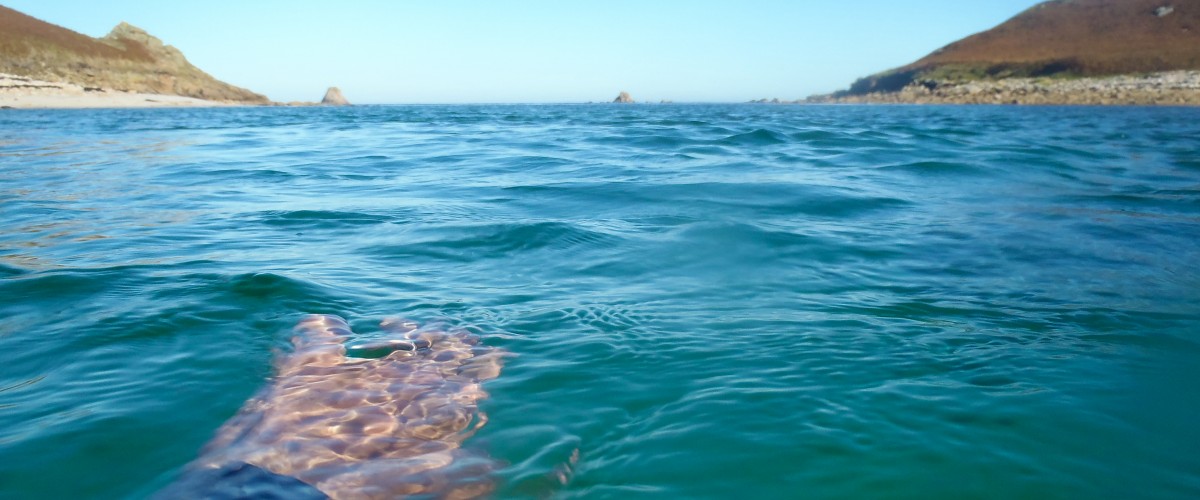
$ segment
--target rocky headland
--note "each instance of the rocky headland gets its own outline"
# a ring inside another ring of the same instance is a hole
[[[48,102],[56,84],[70,96],[79,88],[79,92],[90,93],[89,101],[103,100],[105,95],[130,94],[162,95],[165,101],[177,101],[167,96],[230,104],[267,104],[271,102],[264,96],[218,80],[190,64],[180,51],[139,28],[126,23],[119,24],[105,37],[93,38],[37,19],[0,5],[0,72],[14,78],[40,82],[36,85],[18,81],[0,86],[6,101],[25,102],[19,98],[36,94],[42,96],[39,107],[75,107]],[[119,98],[109,103],[115,107],[124,106]]]
[[[848,90],[807,98],[808,103],[1054,104],[1064,105],[1200,105],[1200,1],[1159,0],[1052,0],[1036,5],[995,28],[954,42],[911,64],[859,79]]]

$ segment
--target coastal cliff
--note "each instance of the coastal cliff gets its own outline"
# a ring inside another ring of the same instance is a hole
[[[986,103],[1047,104],[1200,104],[1200,3],[1195,1],[1145,0],[1053,0],[1036,5],[992,29],[949,44],[911,64],[859,79],[843,92],[809,98],[808,102]]]
[[[127,23],[121,23],[103,38],[93,38],[37,19],[0,5],[0,72],[32,79],[73,84],[88,88],[107,89],[129,92],[180,96],[206,100],[247,104],[265,104],[270,102],[265,96],[220,81],[190,64],[181,52],[141,29]]]

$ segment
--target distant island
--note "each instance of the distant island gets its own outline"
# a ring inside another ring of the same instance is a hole
[[[1161,0],[1055,0],[1040,3],[993,29],[956,41],[911,64],[859,79],[848,90],[807,98],[806,103],[875,103],[1167,105],[1200,105],[1200,2]]]

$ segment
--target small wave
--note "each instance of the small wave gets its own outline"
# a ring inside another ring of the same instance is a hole
[[[897,250],[865,245],[834,236],[742,222],[726,221],[722,222],[702,222],[684,226],[674,232],[680,248],[679,254],[692,261],[703,266],[713,266],[723,262],[742,264],[748,259],[798,259],[806,265],[861,261],[877,261],[895,258],[901,255]]]
[[[695,141],[675,135],[666,135],[661,134],[657,135],[649,135],[635,138],[629,142],[630,145],[647,148],[676,148],[685,145],[694,143]]]
[[[695,145],[679,149],[679,151],[684,154],[692,155],[713,156],[719,157],[728,156],[733,154],[733,148],[715,145]]]
[[[907,162],[881,166],[879,170],[891,170],[902,171],[919,174],[954,175],[971,175],[986,174],[987,171],[977,166],[965,163],[930,160],[923,161]]]
[[[345,225],[352,225],[356,226],[381,224],[389,222],[393,219],[387,216],[357,212],[330,211],[324,210],[298,210],[294,211],[271,211],[263,213],[259,218],[261,223],[272,226],[315,228],[313,229],[337,227]]]
[[[711,122],[702,120],[688,119],[665,119],[661,120],[650,121],[649,124],[657,126],[672,127],[702,127],[711,125]]]
[[[585,229],[575,224],[560,222],[540,222],[529,224],[505,224],[492,227],[473,238],[462,239],[445,243],[448,247],[459,248],[491,248],[502,251],[529,250],[543,248],[561,249],[600,245],[612,241],[612,236]]]
[[[1200,171],[1200,158],[1192,157],[1179,157],[1172,160],[1171,163],[1176,166],[1183,169]]]
[[[95,272],[71,271],[6,276],[6,280],[0,283],[0,295],[11,297],[19,297],[24,301],[32,302],[39,301],[51,301],[62,303],[94,295],[102,292],[120,275],[119,271],[106,271]]]
[[[315,286],[311,283],[268,272],[235,275],[227,279],[224,288],[237,295],[247,298],[260,298],[274,301],[287,297],[298,297],[315,295]]]
[[[476,155],[464,153],[455,153],[451,154],[437,154],[419,159],[423,162],[434,164],[459,164],[468,163],[476,159]]]
[[[523,172],[533,170],[546,169],[553,170],[572,165],[574,162],[567,159],[556,157],[536,155],[523,155],[504,159],[504,164],[519,169]]]
[[[733,249],[737,246],[747,246],[775,248],[794,247],[806,247],[820,244],[820,240],[810,236],[779,230],[767,229],[754,224],[729,221],[725,222],[701,222],[690,224],[681,228],[676,235],[687,244],[693,244],[699,247],[710,248],[715,246]]]
[[[12,266],[7,265],[3,263],[0,263],[0,278],[9,278],[19,276],[28,273],[28,271]]]
[[[794,140],[802,142],[813,142],[837,140],[847,138],[846,134],[832,131],[817,129],[806,130],[790,134],[790,137]]]
[[[222,169],[199,172],[199,175],[206,177],[216,177],[223,181],[238,180],[259,180],[271,182],[286,182],[302,176],[287,171],[264,168],[239,168],[235,169]],[[201,185],[210,185],[214,180],[205,178],[196,180],[196,184]]]
[[[434,237],[405,244],[377,246],[368,250],[371,254],[384,255],[389,257],[406,256],[422,256],[458,260],[492,259],[503,258],[518,253],[539,250],[569,250],[578,251],[615,245],[620,237],[587,229],[575,224],[563,222],[539,222],[535,223],[510,223],[451,227],[440,230]]]
[[[764,214],[783,216],[804,214],[817,217],[846,218],[904,209],[913,205],[913,202],[901,198],[882,196],[865,196],[852,190],[812,185],[780,183],[757,183],[706,182],[696,183],[659,185],[649,189],[639,189],[635,186],[627,187],[618,193],[633,200],[665,200],[682,206],[719,205],[727,209],[744,208],[760,216]]]
[[[718,141],[719,143],[746,146],[781,144],[789,141],[788,137],[774,131],[766,129],[757,129],[751,132],[743,133],[730,136]]]
[[[902,199],[890,197],[877,197],[841,196],[830,195],[830,196],[807,198],[798,201],[791,206],[796,210],[809,215],[836,218],[849,218],[882,212],[900,210],[913,206],[912,202]]]
[[[195,146],[197,149],[214,150],[221,150],[252,149],[258,147],[269,145],[268,141],[264,139],[252,138],[244,138],[240,139],[227,140],[208,144],[203,144]]]
[[[854,148],[875,147],[888,144],[887,137],[878,137],[883,134],[856,133],[841,131],[834,131],[819,129],[813,129],[790,133],[789,138],[795,142],[813,148],[821,150],[840,151],[854,150]]]
[[[586,138],[587,142],[598,144],[626,146],[644,148],[675,148],[694,143],[695,141],[676,135],[668,135],[658,131],[646,131],[642,133],[629,132],[618,135],[609,135]]]

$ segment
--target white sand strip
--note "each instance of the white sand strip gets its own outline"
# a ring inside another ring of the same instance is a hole
[[[137,93],[95,88],[87,88],[70,83],[41,81],[7,74],[0,74],[0,107],[19,108],[132,108],[155,107],[204,107],[227,106],[232,104],[180,96]]]

